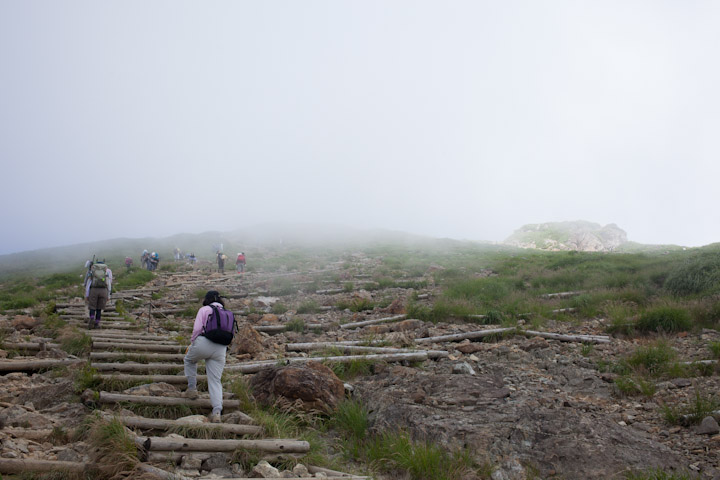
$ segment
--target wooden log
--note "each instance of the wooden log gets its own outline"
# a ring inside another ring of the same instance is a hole
[[[176,406],[181,405],[198,407],[203,408],[213,408],[209,399],[202,398],[194,399],[175,397],[143,396],[136,395],[118,394],[101,391],[99,394],[99,399],[100,403],[117,403],[126,402],[147,405],[153,405]],[[240,404],[240,400],[223,399],[223,408],[239,408]]]
[[[355,345],[344,345],[332,342],[319,342],[315,343],[304,343],[286,344],[286,351],[307,351],[320,350],[328,348],[335,348],[341,350],[344,354],[360,352],[381,353],[411,353],[416,351],[412,350],[384,347],[378,347]],[[423,350],[431,359],[442,358],[449,356],[448,351],[436,350]]]
[[[610,337],[606,336],[588,335],[583,335],[579,334],[571,335],[543,332],[528,330],[520,330],[519,333],[529,336],[536,336],[544,338],[557,340],[561,341],[572,342],[597,343],[610,343]]]
[[[112,338],[114,339],[119,338],[124,339],[124,338],[140,340],[153,341],[172,341],[171,337],[167,335],[152,334],[142,333],[135,334],[128,332],[116,332],[118,333],[99,331],[92,330],[87,333],[93,338],[100,337]]]
[[[348,323],[340,325],[340,328],[345,329],[350,329],[359,328],[367,325],[371,325],[375,324],[393,322],[403,320],[408,316],[404,314],[378,319],[356,322]]]
[[[180,353],[184,352],[186,347],[178,345],[145,344],[133,343],[123,343],[109,342],[93,341],[92,346],[93,349],[100,349],[121,350],[132,351],[130,350],[145,351]]]
[[[466,339],[474,339],[513,331],[517,330],[514,328],[499,328],[495,329],[492,329],[476,331],[432,337],[419,338],[414,340],[415,343],[436,343],[460,341]]]
[[[238,435],[256,435],[262,433],[262,427],[255,425],[234,424],[220,423],[202,423],[173,420],[126,416],[115,417],[126,426],[135,428],[159,430],[168,430],[175,427],[194,427],[221,430],[221,431]]]
[[[252,449],[264,452],[279,453],[307,453],[310,447],[307,441],[284,439],[261,440],[253,439],[199,439],[156,437],[148,437],[144,444],[145,450],[149,452],[158,451],[190,452],[195,451],[228,452],[232,452],[238,449]]]
[[[174,363],[149,363],[143,364],[131,362],[119,363],[109,362],[111,363],[91,363],[91,367],[99,371],[135,372],[146,372],[150,371],[155,372],[181,370],[184,368],[183,364]],[[203,368],[203,366],[198,366],[198,368]]]
[[[332,294],[341,293],[345,291],[344,289],[340,288],[336,288],[334,289],[330,289],[318,290],[314,293],[319,294]]]
[[[701,360],[691,361],[679,362],[680,364],[685,365],[698,365],[696,364],[705,365],[710,365],[717,364],[719,360],[708,359],[710,360]]]
[[[287,330],[287,327],[284,325],[259,325],[251,327],[258,332],[268,333],[270,334],[283,332]]]
[[[581,295],[584,291],[567,291],[569,292],[564,292],[552,293],[541,295],[542,298],[549,298],[547,299],[556,298],[569,298],[575,296]]]
[[[184,359],[185,354],[143,353],[119,352],[90,352],[90,360],[103,360],[126,359],[136,359],[141,358],[147,360],[170,361],[176,360],[181,361]]]
[[[40,442],[45,442],[52,433],[54,431],[50,429],[34,429],[15,427],[6,427],[1,430],[1,432],[17,438],[22,438]]]
[[[556,309],[551,311],[551,313],[571,313],[576,311],[576,308],[562,308],[560,309]]]
[[[287,364],[306,363],[312,361],[338,363],[347,363],[358,360],[370,361],[399,362],[403,361],[414,362],[421,362],[428,359],[428,354],[422,350],[417,352],[389,354],[342,356],[297,357],[287,357],[283,359],[243,364],[226,364],[224,370],[229,371],[239,371],[242,373],[256,373],[265,368],[280,364]]]
[[[119,374],[101,374],[97,377],[104,381],[135,382],[156,383],[161,382],[173,384],[187,384],[187,378],[183,375],[141,375]],[[207,381],[206,375],[197,375],[197,381]]]
[[[107,343],[124,343],[144,345],[172,345],[176,346],[179,345],[177,341],[171,340],[144,340],[135,338],[119,337],[112,337],[94,336],[90,336],[94,342]]]
[[[86,360],[78,359],[44,359],[42,360],[8,360],[0,362],[0,372],[12,372],[35,371],[49,369],[60,366],[66,366],[78,364],[86,362]]]
[[[16,474],[28,472],[61,472],[84,473],[87,464],[78,462],[58,461],[27,459],[3,459],[0,459],[0,473],[5,474]]]
[[[46,343],[24,342],[13,343],[9,342],[6,342],[2,344],[4,350],[32,351],[37,351],[49,349],[54,348],[60,348],[60,344],[54,343]]]

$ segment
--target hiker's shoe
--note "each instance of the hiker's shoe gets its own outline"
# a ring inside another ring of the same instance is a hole
[[[211,423],[222,423],[221,415],[218,413],[212,413],[211,415],[210,413],[209,419]]]
[[[98,329],[100,328],[100,324],[99,322],[95,322],[93,328],[94,329]]]
[[[197,389],[187,389],[183,394],[184,397],[190,399],[197,399],[199,395]]]

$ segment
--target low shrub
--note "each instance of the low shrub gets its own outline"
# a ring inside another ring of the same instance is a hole
[[[638,330],[646,332],[662,332],[669,333],[687,331],[692,328],[692,320],[688,311],[684,309],[668,306],[662,306],[643,312],[636,322],[635,326]]]

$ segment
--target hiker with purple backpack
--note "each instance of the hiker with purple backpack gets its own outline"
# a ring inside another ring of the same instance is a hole
[[[227,347],[231,342],[237,327],[232,310],[225,310],[225,305],[219,293],[213,290],[207,292],[203,301],[203,306],[199,309],[195,320],[190,344],[184,358],[184,372],[188,382],[188,388],[184,394],[186,398],[194,399],[198,398],[197,383],[197,361],[205,359],[209,395],[212,406],[212,412],[209,418],[212,423],[221,423],[221,418],[223,397],[221,379],[225,363]]]

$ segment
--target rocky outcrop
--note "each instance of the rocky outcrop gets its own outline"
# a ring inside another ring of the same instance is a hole
[[[344,398],[344,384],[328,367],[317,362],[310,362],[304,365],[294,365],[283,367],[272,367],[263,370],[254,375],[250,382],[256,400],[265,405],[281,404],[291,404],[303,410],[329,412],[335,409],[340,401]]]
[[[504,243],[522,248],[528,248],[555,251],[572,251],[605,252],[613,251],[627,242],[627,233],[614,224],[609,224],[605,226],[595,223],[583,221],[576,221],[572,222],[556,222],[526,225],[515,231]]]

